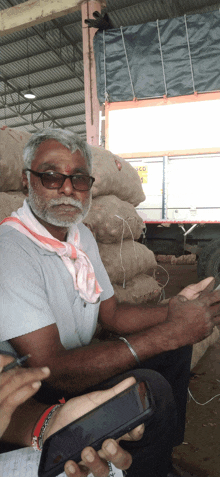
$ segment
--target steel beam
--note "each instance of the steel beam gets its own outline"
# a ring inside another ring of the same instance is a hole
[[[45,111],[40,108],[35,102],[35,101],[31,100],[29,103],[31,106],[31,113],[29,111],[29,115],[31,114],[32,118],[32,120],[31,121],[26,119],[19,110],[18,104],[15,106],[11,107],[7,105],[5,101],[4,101],[1,96],[0,100],[4,109],[6,107],[16,113],[18,114],[16,115],[20,117],[24,120],[29,124],[34,125],[33,116],[34,113],[42,113],[43,117],[47,121],[51,121],[56,124],[57,127],[62,128],[63,128],[63,125],[57,120],[53,120],[55,119]],[[16,93],[17,94],[23,98],[23,94],[13,85],[9,83],[11,82],[2,76],[1,74],[1,78],[3,82],[8,90],[7,94],[9,94],[12,98],[13,100],[12,94]]]

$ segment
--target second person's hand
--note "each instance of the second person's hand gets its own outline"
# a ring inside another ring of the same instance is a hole
[[[109,460],[117,467],[124,470],[131,466],[132,459],[131,455],[119,446],[119,440],[139,440],[143,435],[144,429],[144,425],[139,426],[116,441],[112,439],[107,439],[103,444],[101,449],[97,452],[91,447],[86,447],[82,452],[81,456],[82,460],[78,465],[72,461],[65,462],[65,471],[68,477],[83,477],[87,475],[91,472],[97,477],[104,477],[108,475],[109,469],[106,461]],[[44,434],[44,440],[61,428],[68,424],[72,421],[77,419],[118,394],[136,382],[134,377],[130,377],[110,389],[103,391],[98,391],[74,398],[70,399],[65,405],[59,408],[52,418],[50,424]]]

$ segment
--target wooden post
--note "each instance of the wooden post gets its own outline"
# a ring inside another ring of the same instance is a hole
[[[84,22],[85,19],[94,19],[93,12],[96,11],[101,12],[101,7],[105,5],[104,0],[87,0],[81,4],[82,22],[83,51],[84,71],[84,79],[85,101],[86,122],[87,140],[88,144],[98,146],[99,144],[99,115],[100,105],[97,97],[96,74],[95,61],[93,47],[93,38],[97,30],[93,28],[89,28]]]

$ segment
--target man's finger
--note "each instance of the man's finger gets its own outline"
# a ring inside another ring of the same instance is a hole
[[[130,439],[133,441],[134,440],[136,441],[141,439],[143,436],[145,428],[144,424],[141,424],[141,425],[129,432]]]
[[[118,439],[117,438],[117,442],[120,442],[121,440],[134,441],[140,440],[142,438],[145,428],[144,424],[142,424],[140,425],[128,433],[124,434],[123,436]]]
[[[6,355],[0,354],[0,372],[2,371],[3,367],[7,365],[13,361],[14,361],[15,358],[9,355]]]
[[[102,404],[110,399],[114,397],[118,394],[122,392],[131,386],[136,383],[136,379],[132,376],[130,376],[117,384],[111,388],[101,391],[96,391],[88,394],[89,401],[93,404],[89,410],[90,410],[97,406]]]
[[[15,368],[6,372],[0,375],[0,384],[1,388],[0,399],[1,402],[7,398],[11,394],[16,393],[19,389],[32,384],[32,383],[40,381],[49,377],[50,371],[48,367],[41,368]]]
[[[205,293],[211,292],[215,289],[216,283],[216,281],[214,277],[209,277],[205,279],[204,278],[203,282],[207,282],[207,286],[202,290],[200,296],[201,296]]]
[[[99,455],[94,449],[90,447],[86,447],[82,452],[81,454],[82,462],[92,473],[95,477],[107,477],[109,473],[109,468],[107,462],[102,459]],[[105,459],[105,455],[103,458]]]
[[[215,304],[210,307],[210,313],[212,320],[213,326],[216,325],[218,325],[220,322],[220,304],[218,303],[219,304]]]
[[[201,291],[201,292],[206,290],[209,287],[214,286],[215,278],[211,276],[212,277],[208,277],[200,281],[199,283],[195,284],[195,288],[196,287],[198,286],[198,290],[196,291]],[[212,288],[208,291],[212,291],[213,288]]]
[[[113,463],[116,467],[120,469],[125,470],[129,468],[132,462],[132,456],[126,450],[122,449],[118,443],[112,439],[108,439],[103,443],[101,451],[99,451],[99,454],[103,456],[104,458],[105,459]]]
[[[203,293],[207,293],[213,290],[215,284],[215,280],[213,277],[209,277],[205,279],[196,284],[192,284],[184,288],[178,295],[179,296],[183,296],[189,300],[195,299],[202,295]]]
[[[86,476],[90,473],[89,469],[82,465],[77,465],[75,462],[71,461],[67,461],[64,467],[64,470],[67,476],[68,477],[88,477]]]
[[[197,298],[197,302],[203,304],[207,306],[209,306],[220,303],[220,290],[211,292],[205,292],[198,297],[200,298]]]

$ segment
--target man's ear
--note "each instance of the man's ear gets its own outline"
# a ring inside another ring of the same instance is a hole
[[[27,197],[28,195],[28,181],[26,172],[23,169],[22,174],[22,191]]]

